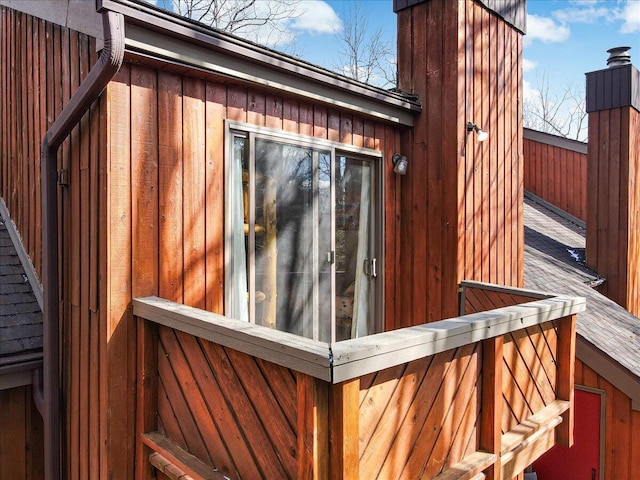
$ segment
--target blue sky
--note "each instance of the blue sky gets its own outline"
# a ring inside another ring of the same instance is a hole
[[[562,85],[569,83],[584,86],[584,73],[606,68],[607,49],[621,45],[631,46],[632,63],[640,67],[640,0],[621,1],[609,0],[527,0],[528,30],[524,38],[525,78],[525,91],[536,87],[542,77],[546,76],[550,82]],[[334,33],[340,26],[340,19],[349,7],[350,0],[328,0],[324,2],[303,2],[310,6],[310,26],[301,20],[295,44],[296,52],[304,59],[329,68],[333,66],[336,47]],[[382,26],[390,42],[395,42],[396,19],[393,13],[391,0],[363,0],[372,26]],[[334,14],[326,8],[328,4]]]

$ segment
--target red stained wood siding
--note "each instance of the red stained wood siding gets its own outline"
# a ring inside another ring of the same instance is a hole
[[[69,184],[59,189],[60,223],[60,270],[62,293],[62,368],[64,372],[61,382],[66,436],[64,440],[64,477],[69,479],[96,478],[101,474],[99,462],[105,451],[103,445],[106,418],[103,387],[100,383],[100,368],[107,347],[99,326],[102,312],[100,278],[105,279],[105,263],[98,234],[102,226],[99,216],[104,207],[100,178],[100,164],[101,150],[104,146],[103,110],[97,103],[82,119],[60,150],[58,160],[59,168],[64,170]],[[0,114],[3,127],[0,131],[0,192],[21,235],[23,244],[37,272],[41,276],[41,249],[40,146],[43,136],[97,59],[95,39],[0,6],[0,74],[3,87],[0,96]]]
[[[132,297],[154,295],[223,314],[224,280],[224,118],[259,125],[267,125],[293,133],[309,135],[382,150],[387,159],[398,149],[400,134],[390,126],[323,107],[283,98],[261,91],[215,81],[193,78],[136,64],[125,64],[106,90],[107,130],[105,160],[110,175],[105,180],[107,193],[105,214],[108,275],[106,332],[110,349],[106,360],[112,384],[107,386],[113,411],[109,427],[114,443],[109,448],[127,458],[134,450],[132,445],[116,445],[116,438],[133,439],[133,398],[114,394],[134,384],[135,332],[129,305]],[[393,202],[385,212],[387,260],[387,280],[386,301],[387,316],[392,322],[396,307],[395,289],[398,282],[396,254],[399,219]],[[385,162],[383,171],[388,185],[387,194],[394,198],[397,179],[389,162]],[[251,468],[226,457],[222,463],[232,472],[239,468]],[[123,464],[120,474],[126,476],[130,470]],[[267,465],[260,465],[253,473],[257,475]]]
[[[43,457],[43,424],[42,419],[32,400],[32,389],[29,385],[0,391],[0,423],[2,427],[0,433],[0,480],[26,479],[31,480],[40,480],[44,478]]]
[[[598,290],[637,316],[640,315],[640,226],[637,213],[640,206],[640,191],[637,187],[640,182],[640,170],[637,165],[640,154],[640,141],[637,134],[640,129],[640,112],[631,106],[592,112],[589,115],[589,135],[590,141],[588,159],[588,189],[587,232],[586,253],[588,266],[607,279]]]
[[[604,433],[604,465],[600,465],[604,472],[604,478],[614,478],[622,480],[630,480],[637,477],[638,468],[640,468],[640,451],[638,439],[640,435],[640,411],[633,409],[631,399],[601,376],[577,359],[575,379],[576,384],[604,391],[603,397],[605,404]]]
[[[539,197],[582,221],[586,222],[587,218],[587,154],[539,141],[524,137],[524,186],[527,191]]]
[[[401,315],[397,315],[395,327],[428,322],[455,315],[457,311],[457,285],[463,278],[517,286],[523,282],[523,223],[522,208],[523,186],[521,105],[522,35],[477,2],[433,0],[402,10],[398,13],[400,89],[418,94],[424,110],[417,120],[413,131],[404,135],[402,146],[411,163],[408,174],[400,180],[397,188],[400,205],[402,249],[399,262],[405,281],[399,294]],[[491,134],[486,142],[477,144],[475,134],[467,134],[466,121],[473,121]]]

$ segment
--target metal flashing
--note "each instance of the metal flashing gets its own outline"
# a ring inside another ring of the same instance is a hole
[[[421,107],[414,97],[368,85],[300,60],[152,7],[125,0],[103,0],[98,7],[123,14],[126,22],[126,46],[129,59],[158,59],[178,67],[193,69],[204,75],[209,74],[231,79],[246,84],[255,84],[291,95],[304,97],[311,101],[320,102],[400,125],[412,126],[414,115],[421,112]]]

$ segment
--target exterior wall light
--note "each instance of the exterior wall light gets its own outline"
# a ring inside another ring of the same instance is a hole
[[[479,142],[483,142],[488,139],[489,135],[488,132],[482,130],[479,126],[474,123],[470,121],[467,124],[467,132],[468,134],[474,130],[477,134],[477,141]]]
[[[408,163],[407,157],[398,153],[394,153],[392,160],[394,167],[393,171],[399,175],[405,175],[407,171]]]

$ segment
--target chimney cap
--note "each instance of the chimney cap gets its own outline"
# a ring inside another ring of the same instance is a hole
[[[611,54],[607,60],[607,66],[610,68],[618,66],[630,64],[631,62],[629,51],[632,48],[628,46],[622,46],[618,47],[614,47],[607,50],[607,53]]]

